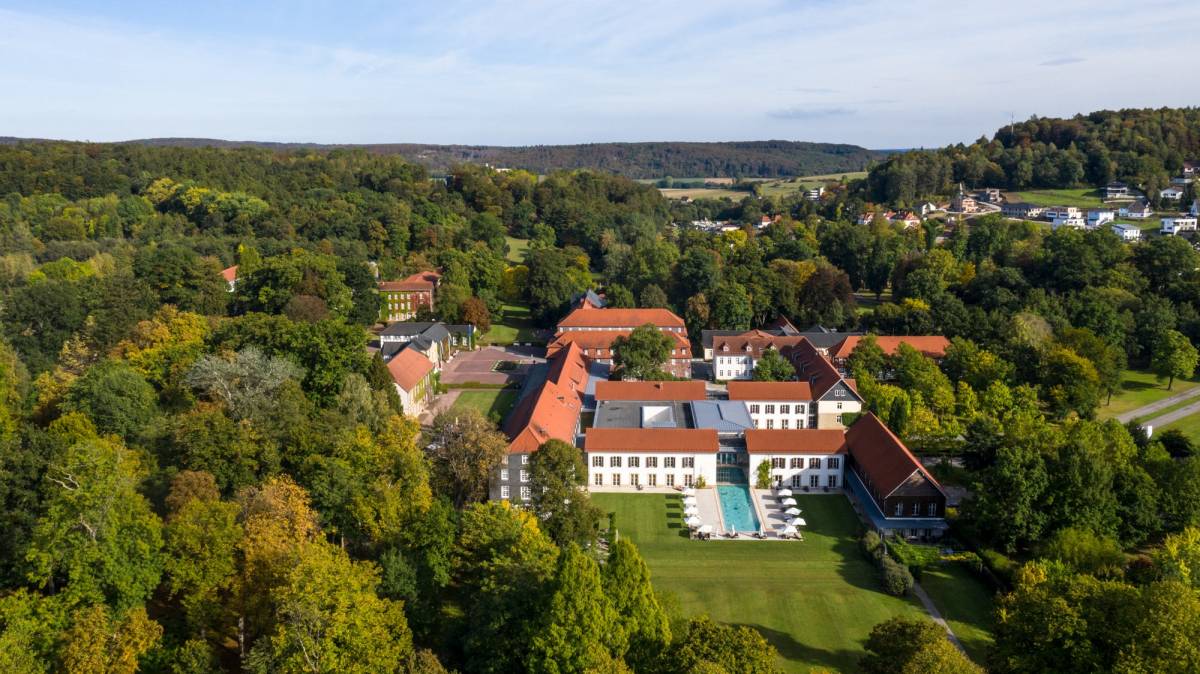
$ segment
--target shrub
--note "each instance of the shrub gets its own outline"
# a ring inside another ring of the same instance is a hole
[[[1015,561],[1001,553],[992,549],[983,549],[979,553],[984,565],[995,575],[1005,583],[1011,586],[1013,582],[1014,576],[1019,566]]]
[[[771,478],[771,465],[767,460],[763,460],[758,465],[756,471],[756,489],[766,489],[770,488]]]
[[[911,591],[915,581],[912,575],[906,567],[885,555],[880,560],[880,574],[885,591],[895,596],[904,596]]]
[[[695,483],[695,489],[702,489],[706,487],[706,481],[703,476],[699,476]]]
[[[866,556],[874,562],[878,563],[879,558],[882,553],[882,540],[876,532],[872,531],[868,531],[860,538],[860,546]]]

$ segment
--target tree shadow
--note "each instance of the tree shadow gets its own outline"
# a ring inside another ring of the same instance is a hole
[[[1121,389],[1124,391],[1140,391],[1159,388],[1163,385],[1156,383],[1151,383],[1139,381],[1125,381],[1121,383]]]
[[[814,667],[822,667],[838,671],[857,671],[857,664],[862,655],[860,652],[843,649],[821,649],[799,642],[790,634],[756,624],[734,623],[735,626],[748,627],[756,630],[770,643],[776,648],[782,658]]]

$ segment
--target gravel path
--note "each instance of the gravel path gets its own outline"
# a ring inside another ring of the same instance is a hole
[[[944,628],[950,641],[961,651],[965,652],[961,643],[931,599],[919,583],[914,583],[913,587],[913,591],[933,620]]]

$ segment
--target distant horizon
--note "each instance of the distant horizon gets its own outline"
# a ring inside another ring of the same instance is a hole
[[[0,9],[3,106],[0,110],[0,132],[17,137],[112,142],[159,138],[254,139],[240,142],[471,145],[515,147],[623,142],[733,142],[731,138],[794,138],[872,148],[939,147],[991,135],[1011,119],[1066,117],[1089,110],[1188,106],[1200,80],[1194,68],[1177,68],[1185,27],[1200,23],[1200,6],[1178,0],[1151,0],[1134,11],[1112,0],[1014,1],[1000,10],[971,3],[799,0],[748,0],[735,6],[716,0],[676,3],[560,3],[538,0],[388,4],[352,0],[332,6],[259,0],[194,8],[135,0],[119,3],[76,0],[7,0]],[[1169,84],[1147,73],[1172,73]]]

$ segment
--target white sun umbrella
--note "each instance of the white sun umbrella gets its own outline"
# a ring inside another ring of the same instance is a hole
[[[713,532],[713,526],[708,524],[699,527],[699,532],[704,534],[708,534]]]
[[[698,508],[695,506],[689,506],[683,511],[686,516],[698,515]]]
[[[685,523],[690,527],[696,527],[702,525],[702,520],[697,516],[693,515],[685,520]]]
[[[696,505],[697,502],[695,496],[687,496],[683,502],[685,506],[689,506]]]
[[[794,498],[786,498],[782,501],[782,505],[789,506],[794,506],[798,503]]]
[[[796,527],[789,525],[782,528],[781,533],[782,535],[786,536],[790,535],[794,535],[797,531]]]
[[[791,525],[798,526],[806,526],[806,521],[802,518],[796,518],[791,521]]]
[[[789,497],[793,495],[793,492],[787,488],[783,488],[778,491],[778,495],[782,497]]]
[[[795,516],[801,514],[801,509],[794,507],[789,507],[784,513],[790,516]]]
[[[688,486],[682,490],[682,494],[686,497],[694,496],[695,492],[693,487]]]

